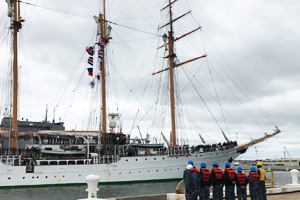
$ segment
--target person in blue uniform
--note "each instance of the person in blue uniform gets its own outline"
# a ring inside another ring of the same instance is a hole
[[[193,173],[193,166],[189,164],[189,165],[186,166],[186,172],[184,180],[185,184],[185,194],[186,200],[197,200],[198,193],[197,188],[198,188],[197,177],[198,176]]]
[[[228,200],[235,200],[235,192],[234,192],[236,181],[236,175],[235,170],[232,169],[229,162],[226,162],[225,165],[224,175],[225,193],[225,199]]]
[[[243,173],[242,167],[239,166],[237,169],[237,175],[236,173],[237,179],[236,183],[237,189],[237,194],[238,200],[247,200],[247,191],[246,187],[248,183],[247,177],[246,174]]]
[[[209,169],[206,168],[206,165],[203,161],[200,165],[200,168],[198,174],[199,183],[198,188],[199,186],[199,196],[200,200],[209,200],[210,196],[211,177],[211,174],[209,170]]]
[[[258,192],[257,192],[259,181],[259,176],[256,171],[256,169],[253,165],[250,169],[250,172],[248,176],[249,188],[250,192],[250,196],[251,200],[258,200]]]
[[[193,170],[192,170],[194,173],[195,169],[196,168],[196,172],[197,172],[197,168],[195,166],[194,167],[194,162],[191,160],[189,160],[188,163],[188,165],[192,165],[193,166]],[[184,170],[183,177],[184,180],[185,178],[185,176],[187,172],[188,171]],[[196,173],[195,173],[196,175],[198,174]]]
[[[216,200],[223,200],[223,188],[224,184],[223,175],[223,171],[219,168],[219,164],[216,162],[214,162],[213,165],[213,167],[211,171],[211,180],[213,188],[213,199]]]

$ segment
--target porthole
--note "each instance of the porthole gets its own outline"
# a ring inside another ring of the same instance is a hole
[[[156,160],[156,158],[153,159]]]
[[[170,172],[172,170],[170,167]]]
[[[31,178],[34,179],[34,176]]]
[[[178,170],[180,169],[179,167]]]
[[[8,177],[8,181],[9,180],[12,178]]]
[[[39,177],[40,176],[37,176],[37,180]]]
[[[129,159],[126,159],[126,163],[128,160]]]
[[[141,173],[140,170],[139,173]]]
[[[177,159],[178,159],[177,155],[176,158]]]
[[[144,159],[147,160],[147,158]]]
[[[131,174],[131,172],[128,173]]]
[[[25,179],[25,177],[22,178]]]
[[[81,177],[81,174],[79,174],[79,177]]]
[[[48,178],[46,175],[45,178]]]
[[[63,175],[62,177],[64,178],[66,176]]]
[[[166,158],[163,157],[162,159],[164,160]]]
[[[53,177],[56,178],[56,176]]]
[[[118,173],[121,174],[121,172]]]
[[[202,157],[202,155],[199,156]]]
[[[166,169],[165,170],[166,172]]]
[[[155,171],[158,172],[158,170]]]
[[[149,169],[148,172],[150,172]]]
[[[138,161],[138,159],[135,160]]]

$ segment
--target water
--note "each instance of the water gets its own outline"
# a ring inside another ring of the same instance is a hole
[[[80,199],[87,198],[87,192],[85,192],[86,186],[76,186],[72,187],[54,187],[36,188],[4,189],[0,190],[0,200],[75,200]],[[97,188],[101,189],[98,193],[98,198],[120,197],[129,196],[137,196],[155,194],[174,193],[178,182],[174,182],[150,183],[146,183],[115,185],[101,185]],[[291,177],[290,172],[274,172],[275,185],[282,185],[291,183]]]

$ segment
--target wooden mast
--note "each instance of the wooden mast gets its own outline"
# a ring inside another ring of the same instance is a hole
[[[106,44],[110,41],[108,40],[113,39],[108,35],[110,34],[110,30],[109,30],[107,35],[106,31],[106,27],[105,8],[105,0],[103,0],[103,14],[100,14],[100,36],[104,41],[105,45],[103,47],[102,67],[101,74],[101,81],[102,99],[102,132],[105,136],[106,132],[106,95],[105,76],[105,51],[104,51]],[[107,27],[110,28],[111,30],[111,27]]]
[[[169,56],[169,70],[170,88],[170,95],[171,111],[171,115],[172,133],[172,146],[176,146],[176,135],[175,116],[175,104],[174,85],[174,78],[173,71],[174,59],[176,56],[174,53],[173,44],[174,46],[173,28],[172,11],[171,0],[169,0],[169,7],[170,23],[169,21],[170,26],[170,30],[168,34],[168,38]]]
[[[104,45],[103,50],[102,66],[101,77],[102,101],[102,132],[105,136],[106,132],[106,97],[105,72],[105,53],[104,49],[105,47]],[[101,35],[100,33],[101,38],[105,39],[105,43],[109,42],[108,41],[108,39],[106,35],[106,31],[105,6],[105,0],[103,0],[103,14],[100,14],[100,25]]]
[[[20,2],[19,0],[15,0],[13,4],[14,12],[13,20],[12,24],[13,36],[13,52],[14,56],[13,61],[13,106],[12,127],[12,148],[13,150],[17,149],[17,143],[18,123],[18,118],[17,120],[18,114],[18,48],[17,50],[18,40],[17,35],[22,26],[21,22],[25,21],[20,18]]]
[[[170,81],[170,94],[171,114],[172,134],[172,146],[176,146],[176,128],[175,121],[176,123],[175,112],[175,105],[174,84],[174,77],[173,70],[174,68],[202,58],[206,57],[206,55],[204,55],[179,63],[176,64],[174,61],[176,55],[174,52],[174,42],[196,31],[200,29],[201,27],[198,28],[187,33],[183,35],[178,38],[174,39],[173,32],[173,22],[185,16],[190,13],[192,12],[190,11],[178,17],[173,20],[172,15],[172,4],[176,2],[178,0],[175,0],[172,2],[169,0],[169,4],[162,9],[160,10],[163,10],[169,7],[169,15],[170,21],[166,24],[160,27],[160,29],[168,25],[170,25],[170,30],[167,37],[168,37],[168,42],[165,41],[165,45],[158,47],[159,48],[164,47],[162,46],[168,45],[169,55],[164,58],[169,58],[169,67],[154,73],[151,75],[154,75],[168,70],[169,71]]]

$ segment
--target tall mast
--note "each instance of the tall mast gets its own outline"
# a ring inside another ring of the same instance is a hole
[[[105,78],[105,51],[103,50],[102,67],[101,77],[102,95],[102,130],[105,135],[106,133],[106,95]],[[105,19],[103,14],[100,14],[100,18],[101,32],[101,37],[104,38],[105,38],[104,32],[105,28]],[[103,48],[105,48],[104,46]]]
[[[175,106],[174,87],[174,80],[173,69],[174,59],[176,56],[174,53],[173,45],[174,45],[173,29],[172,10],[171,0],[169,0],[169,6],[170,24],[170,30],[168,34],[168,38],[169,56],[169,70],[170,88],[170,95],[171,111],[171,115],[172,133],[172,146],[176,146],[176,135],[175,116]]]
[[[18,119],[17,121],[18,113],[18,48],[17,50],[18,40],[17,35],[22,26],[21,22],[25,21],[20,18],[20,2],[19,0],[15,0],[13,4],[14,11],[13,18],[12,27],[11,27],[13,31],[13,52],[14,56],[13,61],[13,107],[12,128],[12,149],[17,149],[17,143],[18,123]]]
[[[169,7],[169,19],[170,19],[168,23],[160,27],[160,29],[168,25],[170,25],[170,30],[167,35],[165,34],[162,36],[165,43],[165,44],[157,48],[161,48],[167,45],[168,45],[168,50],[169,55],[164,58],[168,58],[169,62],[169,67],[156,72],[151,75],[154,75],[165,71],[169,71],[170,81],[170,95],[171,113],[172,135],[172,146],[176,146],[176,130],[175,121],[176,123],[175,114],[175,105],[174,84],[174,78],[173,69],[180,66],[199,59],[202,58],[206,57],[206,55],[204,55],[185,61],[181,63],[175,63],[174,59],[176,58],[176,54],[174,52],[174,42],[200,29],[200,27],[197,28],[175,39],[174,40],[173,31],[173,22],[174,22],[179,19],[192,12],[190,11],[174,19],[172,17],[172,4],[176,2],[178,0],[172,0],[174,1],[169,0],[169,4],[160,10],[163,10]],[[166,41],[168,38],[168,42]]]
[[[102,68],[101,76],[102,102],[102,132],[105,136],[106,132],[106,110],[106,84],[105,86],[106,79],[105,61],[105,50],[104,52],[105,45],[103,48]],[[105,4],[105,0],[103,0],[103,14],[100,14],[100,30],[101,32],[100,37],[104,39],[105,43],[108,43],[110,38],[106,33],[106,22]]]

